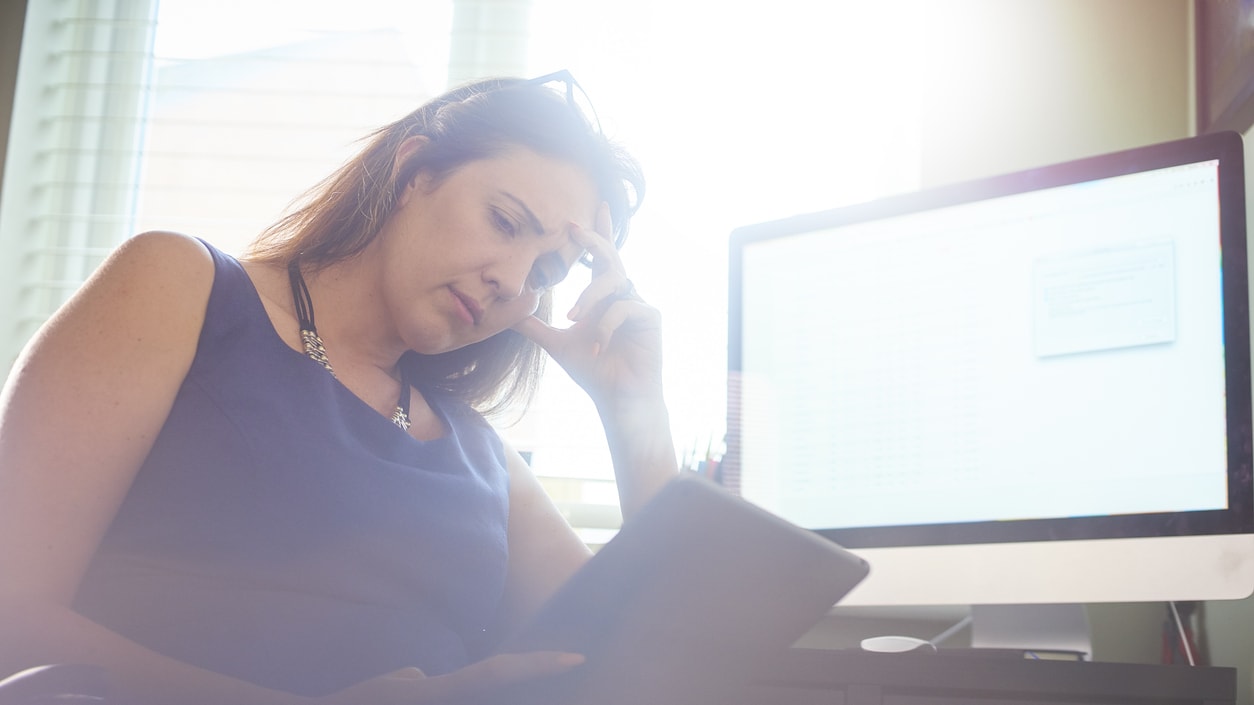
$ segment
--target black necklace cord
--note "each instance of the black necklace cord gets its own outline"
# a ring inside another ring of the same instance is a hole
[[[311,296],[301,272],[298,259],[294,258],[288,265],[289,279],[291,286],[295,312],[298,320],[302,345],[307,356],[322,365],[334,378],[335,374],[327,355],[325,348],[316,330]]]
[[[288,270],[295,310],[301,330],[316,331],[311,298],[308,288],[302,275],[298,258],[294,258],[288,265]]]
[[[329,360],[323,343],[315,328],[312,300],[306,283],[301,272],[298,258],[294,258],[288,265],[289,281],[291,286],[295,312],[298,320],[303,349],[306,355],[321,365],[335,378],[335,373]],[[408,431],[411,424],[409,416],[411,389],[411,385],[402,367],[400,371],[400,392],[396,407],[389,419],[402,430]]]

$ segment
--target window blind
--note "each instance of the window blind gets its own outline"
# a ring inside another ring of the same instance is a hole
[[[156,0],[54,0],[28,3],[0,212],[0,367],[6,374],[20,349],[40,325],[73,292],[112,248],[129,234],[133,224],[155,20]]]

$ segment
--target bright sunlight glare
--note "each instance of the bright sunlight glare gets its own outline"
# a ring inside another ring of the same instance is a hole
[[[727,236],[739,225],[852,203],[919,187],[919,68],[926,46],[921,3],[790,0],[745,4],[705,0],[517,0],[529,8],[528,57],[520,75],[536,75],[569,68],[587,91],[608,134],[626,146],[643,163],[649,188],[623,256],[639,291],[665,315],[668,402],[680,454],[719,446],[723,430],[726,368]],[[211,4],[193,0],[161,0],[156,50],[160,64],[213,63],[215,58],[295,45],[330,36],[384,30],[399,32],[421,86],[438,92],[447,83],[453,0],[224,0]],[[518,446],[537,449],[533,457],[537,473],[609,478],[610,466],[596,416],[585,396],[559,373],[553,373],[527,420],[504,431]],[[265,188],[295,196],[321,177],[304,154],[282,178],[269,178]],[[249,236],[279,215],[270,204],[251,214],[242,201],[232,208],[232,228]],[[482,32],[520,29],[495,27],[491,3],[465,1],[459,8],[477,13]],[[365,115],[363,105],[346,105],[354,120],[377,125],[395,118],[395,114]],[[240,170],[239,164],[213,157],[194,169]],[[555,310],[565,311],[578,293],[576,285],[566,285]],[[345,140],[338,132],[325,153],[337,155]],[[316,118],[344,122],[332,114]]]

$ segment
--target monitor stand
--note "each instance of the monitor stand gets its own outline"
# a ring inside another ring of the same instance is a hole
[[[1030,605],[975,605],[971,607],[971,645],[975,648],[1013,649],[1044,654],[1055,653],[1077,653],[1082,660],[1092,660],[1092,647],[1086,606],[1082,604],[1034,604]]]

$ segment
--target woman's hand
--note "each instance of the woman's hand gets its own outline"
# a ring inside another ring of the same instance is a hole
[[[608,207],[603,204],[596,217],[596,232],[589,232],[572,223],[571,236],[592,255],[592,280],[580,296],[568,316],[574,323],[566,329],[557,329],[531,316],[513,328],[542,346],[592,398],[606,431],[624,516],[629,516],[677,473],[677,464],[662,387],[661,325],[659,312],[639,298],[626,274],[622,261],[610,238],[611,225]]]
[[[592,280],[567,316],[574,324],[564,329],[552,327],[532,315],[513,328],[542,346],[592,398],[600,409],[624,399],[660,401],[662,387],[660,314],[637,295],[610,237],[611,225],[608,207],[602,204],[597,213],[595,233],[571,223],[571,238],[583,246],[592,257]]]
[[[569,671],[585,661],[581,655],[561,652],[530,652],[497,655],[444,675],[428,677],[418,668],[406,668],[363,682],[316,700],[321,705],[421,705],[425,703],[472,702],[495,691],[505,693],[507,687],[539,678],[556,676]]]

